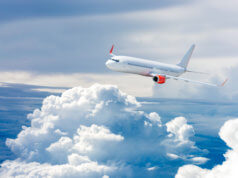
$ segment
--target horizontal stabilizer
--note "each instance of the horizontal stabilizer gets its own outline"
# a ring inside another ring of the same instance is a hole
[[[202,72],[189,70],[186,70],[186,72],[195,73],[200,74],[204,74],[209,75],[209,73]]]

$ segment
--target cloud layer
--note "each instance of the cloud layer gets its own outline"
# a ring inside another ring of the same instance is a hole
[[[91,177],[108,175],[133,176],[143,175],[148,176],[153,172],[158,174],[163,171],[164,162],[171,163],[175,160],[181,160],[188,163],[201,164],[206,162],[206,152],[196,147],[194,142],[189,140],[194,134],[193,127],[187,123],[186,119],[182,117],[178,117],[172,120],[167,123],[163,124],[159,115],[155,112],[147,113],[139,110],[140,105],[135,98],[122,92],[116,86],[96,84],[88,88],[77,87],[66,91],[60,96],[50,96],[44,99],[41,109],[37,109],[27,117],[31,120],[31,126],[27,127],[23,126],[23,129],[18,135],[16,139],[7,139],[6,143],[9,148],[17,155],[18,159],[2,163],[0,171],[0,176],[13,176],[18,175],[23,177],[29,175],[34,177],[38,176],[43,177],[47,176],[56,177]]]

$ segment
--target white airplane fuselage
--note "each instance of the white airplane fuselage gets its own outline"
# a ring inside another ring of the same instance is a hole
[[[150,76],[153,74],[169,75],[177,77],[184,73],[186,69],[177,65],[167,64],[159,62],[148,60],[133,57],[125,56],[113,56],[111,59],[107,60],[106,65],[109,69],[115,71],[128,73],[137,74],[145,76]]]

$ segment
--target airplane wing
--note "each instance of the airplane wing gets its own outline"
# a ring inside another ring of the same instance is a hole
[[[188,82],[200,84],[207,85],[215,87],[220,87],[224,86],[228,79],[227,79],[219,85],[220,84],[215,84],[203,82],[198,81],[184,78],[180,77],[171,76],[166,74],[161,74],[161,75],[166,77],[166,79],[167,79],[182,80],[186,82]],[[153,74],[151,75],[155,76],[157,75]]]
[[[221,87],[224,86],[228,79],[227,79],[223,82],[221,83],[223,84],[218,85],[220,84],[215,84],[203,82],[198,81],[194,80],[192,80],[180,77],[176,77],[168,75],[166,75],[166,78],[170,79],[169,78],[176,80],[182,80],[186,82],[196,83],[206,85],[217,87]]]

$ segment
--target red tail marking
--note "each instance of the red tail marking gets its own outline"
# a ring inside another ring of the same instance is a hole
[[[110,54],[112,54],[114,46],[113,44],[110,51]]]

